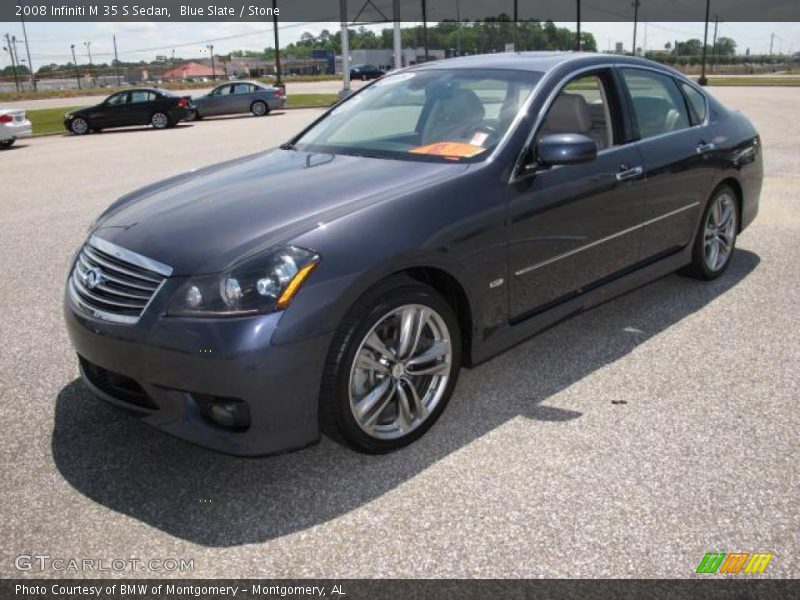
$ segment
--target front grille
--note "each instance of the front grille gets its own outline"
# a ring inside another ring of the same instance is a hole
[[[157,409],[158,407],[139,384],[132,378],[110,371],[92,363],[82,357],[79,357],[82,370],[86,377],[91,383],[102,391],[116,399],[134,405],[150,409]]]
[[[86,313],[96,318],[128,324],[136,323],[155,294],[173,270],[168,266],[115,245],[92,235],[78,255],[69,283],[70,294],[75,305]]]

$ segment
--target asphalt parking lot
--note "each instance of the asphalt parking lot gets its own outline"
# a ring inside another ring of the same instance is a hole
[[[765,148],[766,172],[760,216],[739,240],[739,249],[726,276],[707,284],[672,275],[560,325],[473,370],[464,370],[448,411],[423,439],[398,453],[379,457],[362,456],[327,441],[301,452],[263,459],[237,459],[203,450],[155,431],[91,396],[82,386],[61,317],[61,297],[68,261],[95,215],[120,194],[174,173],[276,145],[320,113],[309,110],[210,120],[162,131],[111,131],[82,138],[58,136],[28,140],[1,154],[0,234],[0,414],[4,426],[0,439],[0,577],[18,577],[13,561],[19,553],[71,558],[193,558],[194,572],[166,576],[227,577],[691,577],[705,552],[771,552],[775,555],[763,577],[800,577],[800,437],[800,326],[800,164],[800,88],[723,88],[713,92],[730,106],[743,109],[759,127]],[[81,576],[77,573],[33,571],[28,576]]]

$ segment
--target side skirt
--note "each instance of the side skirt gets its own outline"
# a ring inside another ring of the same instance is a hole
[[[693,244],[690,243],[680,251],[588,291],[512,325],[511,324],[497,331],[479,345],[473,347],[471,366],[475,366],[551,327],[562,321],[674,272],[690,263]]]

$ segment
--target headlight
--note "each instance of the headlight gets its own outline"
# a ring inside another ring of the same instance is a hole
[[[68,112],[64,115],[65,120],[66,119],[68,119],[72,117],[72,113]]]
[[[239,316],[270,312],[285,309],[304,281],[319,262],[319,256],[310,251],[294,247],[287,247],[271,251],[247,260],[220,275],[191,278],[175,293],[167,312],[173,316]]]

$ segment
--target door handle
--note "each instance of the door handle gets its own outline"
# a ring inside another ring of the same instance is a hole
[[[715,143],[708,143],[702,142],[698,144],[696,150],[697,154],[703,154],[707,152],[713,151],[715,148]]]
[[[629,168],[622,171],[616,174],[616,178],[618,181],[622,181],[631,179],[639,177],[643,174],[643,168],[640,166],[636,166],[638,167]]]

